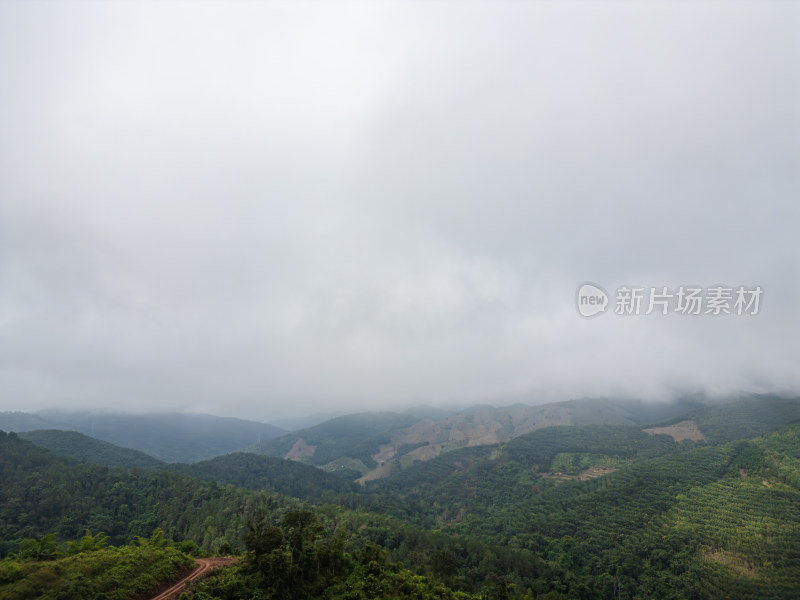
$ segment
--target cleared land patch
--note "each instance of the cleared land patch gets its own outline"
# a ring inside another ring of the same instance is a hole
[[[685,440],[701,441],[706,439],[693,420],[686,420],[667,427],[644,429],[643,431],[651,435],[664,434],[668,435],[678,442]]]
[[[554,480],[555,485],[568,481],[576,480],[583,481],[600,477],[616,472],[618,468],[605,465],[596,465],[588,468],[576,475],[571,475],[558,472],[553,474],[547,473],[542,473],[538,474],[541,478]]]
[[[304,458],[309,458],[313,456],[316,450],[317,446],[307,444],[303,438],[299,438],[285,456],[286,459],[293,460],[300,460]]]

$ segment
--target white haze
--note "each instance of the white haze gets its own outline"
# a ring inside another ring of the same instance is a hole
[[[800,5],[786,2],[426,2],[5,2],[0,13],[0,409],[79,408],[204,411],[266,420],[315,412],[513,398],[536,402],[586,396],[670,397],[680,393],[795,392],[800,384],[800,322],[796,316],[800,257]],[[575,308],[575,291],[588,280],[613,292],[618,286],[759,285],[764,289],[760,314],[753,316],[657,316],[580,318]]]

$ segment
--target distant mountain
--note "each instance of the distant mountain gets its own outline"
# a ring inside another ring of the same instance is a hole
[[[70,412],[54,410],[49,410],[32,414],[13,412],[0,413],[0,430],[22,432],[40,429],[53,429],[75,431],[123,447],[136,449],[165,462],[194,462],[236,451],[249,444],[283,435],[286,431],[272,425],[233,418],[181,413],[136,415],[94,411]]]
[[[58,429],[58,423],[48,420],[37,414],[15,411],[13,412],[0,412],[0,430],[8,432],[22,432],[35,430],[52,429]]]
[[[338,412],[318,413],[304,416],[287,418],[281,418],[269,421],[274,425],[289,432],[294,432],[303,429],[307,429],[335,418],[349,414],[349,411],[336,411]]]
[[[495,490],[501,495],[511,487],[519,487],[530,493],[530,475],[536,473],[546,477],[557,474],[559,483],[574,478],[596,466],[602,466],[610,472],[635,461],[667,454],[677,449],[679,445],[667,435],[648,435],[637,425],[581,425],[546,427],[521,435],[506,443],[469,447],[445,453],[426,462],[417,462],[404,470],[393,470],[387,478],[369,482],[366,489],[403,496],[419,494],[423,489],[425,498],[468,498],[478,486],[484,487],[488,495]]]
[[[59,456],[69,457],[84,462],[109,466],[153,468],[162,467],[164,463],[147,454],[133,449],[120,447],[105,441],[99,440],[74,431],[48,430],[36,430],[17,434],[20,438],[26,440]]]
[[[360,486],[315,467],[290,460],[247,453],[233,453],[194,463],[176,463],[166,464],[140,451],[121,447],[72,431],[48,430],[36,430],[17,434],[19,438],[28,441],[57,455],[88,463],[116,467],[160,468],[202,480],[234,485],[256,491],[268,491],[291,497],[323,502],[338,494],[360,492]]]
[[[413,416],[389,412],[367,412],[335,418],[324,423],[277,438],[248,446],[244,451],[271,456],[276,456],[309,463],[352,479],[360,476],[379,466],[373,456],[379,453],[381,446],[390,443],[394,432],[412,425],[419,420]]]
[[[696,411],[705,440],[676,440],[638,425],[547,427],[518,437],[508,443],[455,450],[368,484],[366,489],[384,493],[403,506],[417,506],[416,521],[458,535],[467,534],[493,543],[535,547],[537,554],[561,562],[566,551],[576,561],[569,567],[581,574],[607,574],[623,555],[637,574],[625,583],[630,598],[800,598],[800,556],[796,553],[800,536],[800,422],[793,417],[800,408],[800,400],[761,397],[710,406]],[[674,425],[694,423],[686,413]],[[749,431],[769,431],[761,437],[749,438]],[[640,557],[662,556],[660,565]],[[680,577],[695,583],[681,588]],[[592,597],[618,597],[607,591]]]
[[[723,401],[710,401],[693,409],[684,415],[665,420],[663,424],[668,425],[687,419],[696,423],[699,429],[711,443],[720,443],[763,435],[774,431],[790,422],[800,420],[800,398],[794,398],[766,395],[753,395],[739,398],[727,399]]]
[[[521,404],[498,408],[486,405],[477,406],[455,413],[445,410],[417,408],[404,414],[392,413],[364,413],[336,418],[316,426],[246,447],[245,451],[306,462],[345,477],[363,482],[386,477],[392,469],[404,469],[419,461],[427,461],[441,454],[461,448],[501,443],[542,428],[558,425],[629,425],[652,422],[683,414],[689,409],[699,406],[696,402],[680,402],[668,404],[648,404],[641,402],[600,399],[586,399],[532,406]]]
[[[510,479],[515,482],[526,480],[521,474],[534,472],[554,477],[557,483],[584,477],[589,478],[611,472],[633,462],[670,454],[684,447],[721,445],[772,433],[788,426],[800,427],[800,398],[790,398],[756,395],[703,405],[649,427],[640,424],[575,425],[545,427],[514,437],[510,441],[493,445],[479,445],[445,453],[428,461],[418,461],[404,469],[394,469],[385,477],[368,482],[367,490],[380,491],[394,495],[409,493],[415,494],[425,487],[430,498],[451,496],[468,497],[477,484],[484,485],[489,491],[493,486],[484,482],[508,477],[508,464],[514,464],[518,474]],[[582,418],[590,418],[591,412],[584,412]],[[493,487],[500,489],[502,484],[498,483]],[[593,470],[596,466],[606,470]]]

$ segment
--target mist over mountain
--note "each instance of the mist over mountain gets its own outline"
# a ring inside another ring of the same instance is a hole
[[[128,467],[155,468],[165,466],[163,462],[143,452],[129,448],[125,448],[87,436],[76,431],[50,430],[45,430],[22,431],[18,434],[21,439],[28,441],[59,456],[65,456],[79,461],[117,467]],[[15,431],[10,428],[6,431]]]
[[[78,432],[119,446],[139,450],[163,462],[195,462],[238,450],[248,444],[282,435],[285,431],[272,425],[228,417],[217,417],[209,415],[174,413],[133,414],[93,411],[67,411],[51,409],[34,414],[8,412],[0,413],[0,430],[21,432],[39,429],[54,429]]]
[[[800,92],[800,1],[717,2],[521,1],[402,2],[247,0],[129,2],[0,0],[0,600],[148,600],[170,594],[193,600],[598,600],[797,600],[800,596]]]
[[[400,410],[404,405],[452,402],[467,406],[505,396],[527,396],[537,403],[596,396],[662,399],[697,390],[713,395],[800,391],[798,298],[800,120],[797,115],[797,9],[794,2],[736,2],[722,10],[716,2],[669,3],[559,2],[370,3],[206,2],[188,9],[183,3],[0,3],[0,74],[0,140],[0,390],[0,410],[129,410],[224,414],[263,422],[335,411]],[[608,295],[603,313],[582,317],[575,295],[588,282]],[[688,310],[681,301],[691,289],[700,303]]]
[[[391,468],[381,476],[353,484],[347,471],[325,472],[307,463],[317,453],[288,459],[235,452],[197,463],[163,465],[145,455],[73,432],[43,430],[20,434],[0,432],[0,552],[12,552],[0,565],[0,595],[15,600],[44,597],[73,584],[85,561],[121,564],[134,555],[160,553],[179,559],[183,552],[247,552],[240,565],[207,577],[199,588],[224,599],[232,585],[253,595],[282,585],[274,571],[253,574],[277,550],[264,551],[260,542],[298,552],[297,535],[306,535],[302,547],[315,549],[303,559],[336,556],[341,573],[324,580],[312,570],[294,575],[294,586],[324,585],[334,600],[352,597],[350,588],[382,582],[382,600],[436,597],[452,600],[483,600],[491,594],[513,600],[531,600],[533,592],[552,597],[610,597],[619,589],[632,598],[672,597],[714,600],[722,593],[730,597],[792,600],[797,597],[800,565],[797,555],[800,440],[800,397],[744,396],[722,402],[690,400],[669,405],[587,400],[538,406],[474,407],[436,421],[398,413],[375,412],[341,416],[301,432],[328,457],[346,452],[350,466],[378,445],[379,454],[416,427],[439,426],[441,453],[426,460],[386,459]],[[113,571],[104,566],[85,579],[82,598]],[[126,578],[113,584],[118,591],[145,568],[141,558]],[[510,438],[504,442],[489,442],[486,432]],[[104,548],[110,538],[119,548]],[[389,581],[401,586],[398,597]],[[458,439],[461,447],[443,445]],[[164,572],[151,575],[164,582]]]
[[[694,399],[659,404],[601,399],[586,399],[533,406],[521,404],[505,407],[480,405],[461,410],[450,410],[420,407],[401,413],[359,413],[336,418],[312,427],[247,446],[245,451],[306,462],[348,478],[364,482],[385,477],[394,469],[406,468],[416,462],[430,460],[444,453],[461,448],[498,444],[539,429],[558,425],[623,424],[651,423],[675,416],[703,405]]]

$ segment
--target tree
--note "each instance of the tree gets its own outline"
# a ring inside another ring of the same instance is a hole
[[[55,539],[55,533],[48,533],[38,540],[34,539],[28,539],[22,540],[19,544],[19,548],[18,557],[23,559],[27,558],[37,560],[48,560],[56,558],[58,554],[58,545]]]

